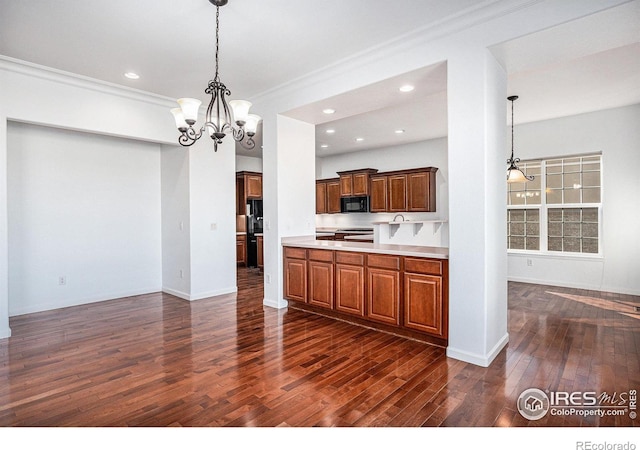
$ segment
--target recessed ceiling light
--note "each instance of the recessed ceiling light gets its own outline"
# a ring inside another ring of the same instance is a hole
[[[335,133],[335,130],[333,129],[328,129],[327,128],[326,133],[331,134]]]
[[[326,108],[325,110],[324,108],[322,112],[325,114],[333,114],[335,113],[335,109],[330,108]]]
[[[139,75],[133,72],[127,72],[123,74],[126,78],[133,79],[139,79],[140,77]]]
[[[398,134],[402,134],[406,131],[403,129],[398,129],[394,131],[396,132],[394,133]]]
[[[401,87],[398,89],[402,92],[409,92],[414,90],[414,86],[410,85],[405,85]]]
[[[324,148],[328,148],[328,145],[327,144],[323,144],[319,147]]]
[[[355,139],[356,142],[360,142],[364,141],[364,138],[360,137],[359,137]]]

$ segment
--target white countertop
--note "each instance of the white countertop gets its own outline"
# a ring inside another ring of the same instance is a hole
[[[337,250],[359,252],[397,255],[429,258],[448,259],[448,248],[440,247],[412,246],[408,245],[380,244],[363,242],[343,241],[336,241],[316,240],[308,236],[300,237],[282,237],[282,246],[305,248],[313,248],[331,250]]]

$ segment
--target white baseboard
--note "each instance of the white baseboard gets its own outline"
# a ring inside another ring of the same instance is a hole
[[[11,329],[9,328],[1,328],[0,331],[0,339],[3,339],[11,337]]]
[[[287,307],[288,306],[288,302],[284,299],[279,301],[269,299],[265,297],[264,299],[263,297],[263,305],[277,309],[282,309]]]
[[[153,293],[161,291],[160,287],[150,287],[145,289],[140,289],[129,291],[123,291],[104,294],[97,296],[79,298],[79,299],[64,300],[56,303],[44,303],[32,305],[10,310],[9,315],[10,317],[57,309],[111,300],[128,297]]]
[[[509,335],[506,333],[486,355],[472,353],[462,350],[456,349],[451,346],[447,347],[446,353],[448,357],[483,367],[488,367],[495,358],[507,344],[509,340]]]
[[[190,294],[180,291],[165,287],[162,288],[162,292],[173,295],[182,299],[190,301],[194,301],[206,298],[214,297],[228,294],[237,293],[237,286],[230,287],[213,291],[203,292],[196,294]]]

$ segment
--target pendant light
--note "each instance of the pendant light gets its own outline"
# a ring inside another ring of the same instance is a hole
[[[227,103],[226,97],[231,93],[221,81],[219,75],[219,7],[227,4],[229,0],[209,0],[216,8],[216,36],[215,59],[215,76],[208,84],[205,93],[212,96],[206,112],[204,125],[198,130],[193,128],[198,117],[198,111],[201,104],[200,100],[189,98],[183,98],[176,100],[180,107],[171,110],[180,134],[178,141],[182,146],[192,146],[206,131],[214,142],[214,150],[217,151],[217,146],[229,132],[235,141],[239,142],[246,148],[251,149],[255,147],[254,136],[261,118],[254,114],[248,114],[252,103],[242,100],[233,100]],[[244,140],[245,135],[249,138]],[[233,122],[231,112],[233,112]]]
[[[528,176],[516,165],[520,162],[520,158],[514,158],[514,122],[513,117],[514,105],[514,101],[518,99],[518,96],[510,96],[507,98],[511,103],[511,157],[507,161],[508,166],[507,173],[507,182],[512,183],[517,182],[521,182],[532,181],[534,178],[534,176]]]

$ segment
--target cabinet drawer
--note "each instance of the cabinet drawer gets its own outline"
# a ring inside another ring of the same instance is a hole
[[[284,251],[284,255],[285,257],[301,259],[306,259],[306,249],[300,248],[285,247]]]
[[[389,269],[396,270],[400,270],[400,256],[396,256],[373,254],[369,254],[367,260],[368,258],[368,266],[373,267]]]
[[[341,252],[336,252],[336,263],[342,264],[359,265],[364,265],[364,254],[359,253]]]
[[[442,261],[436,260],[416,258],[405,258],[405,272],[411,272],[416,273],[427,274],[442,275]]]
[[[309,249],[308,252],[309,260],[329,262],[333,262],[333,252],[330,250],[317,250]]]

